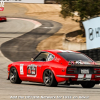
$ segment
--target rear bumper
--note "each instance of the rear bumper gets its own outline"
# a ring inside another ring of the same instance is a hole
[[[57,77],[68,78],[75,78],[75,76],[73,75],[57,75]]]
[[[95,75],[95,78],[100,78],[100,75]]]
[[[100,81],[100,73],[99,75],[93,74],[78,74],[74,75],[76,74],[73,75],[69,74],[71,75],[67,74],[69,75],[57,75],[55,76],[59,79],[58,80],[64,79],[62,80],[66,79],[64,80],[67,81],[70,79],[73,81]]]
[[[68,78],[78,78],[74,75],[57,75],[57,77]],[[100,75],[95,75],[95,78],[100,78]]]

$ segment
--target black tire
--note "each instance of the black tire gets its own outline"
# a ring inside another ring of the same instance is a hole
[[[95,84],[94,82],[85,82],[81,83],[81,86],[84,88],[92,88],[96,85]]]
[[[15,67],[11,67],[10,72],[10,82],[13,83],[20,84],[22,82],[19,77],[18,74],[18,73]]]
[[[48,86],[52,86],[56,87],[58,84],[52,71],[48,69],[44,71],[43,76],[43,80],[45,85]]]

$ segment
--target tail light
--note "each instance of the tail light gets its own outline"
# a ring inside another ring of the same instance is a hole
[[[94,73],[97,74],[99,73],[100,75],[100,68],[94,68]]]
[[[77,72],[77,68],[68,68],[67,73],[70,74],[76,74]]]

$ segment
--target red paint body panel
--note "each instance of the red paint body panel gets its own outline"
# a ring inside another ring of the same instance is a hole
[[[6,21],[8,19],[4,16],[0,16],[0,21]]]
[[[67,68],[72,66],[69,65],[68,67],[69,61],[66,61],[64,58],[57,54],[57,53],[62,51],[57,50],[44,50],[41,52],[47,52],[53,54],[55,56],[53,60],[49,61],[35,61],[31,62],[33,61],[16,62],[13,63],[8,65],[8,72],[10,72],[10,68],[14,66],[17,70],[19,77],[22,81],[26,81],[39,82],[43,83],[43,74],[46,69],[50,69],[53,73],[55,77],[57,82],[69,81],[67,80],[71,79],[73,81],[78,81],[79,74],[67,74]],[[91,77],[90,82],[91,80],[95,81],[99,81],[100,79],[100,78],[97,78],[94,76],[99,75],[100,77],[100,74],[91,74]],[[59,77],[56,75],[71,76],[76,76],[72,78],[68,77],[67,78],[63,77]],[[28,74],[30,73],[30,69],[31,67],[29,66],[33,66],[33,69],[31,69],[32,71],[32,75]],[[93,61],[92,63],[89,64],[95,65],[97,64]],[[82,77],[83,79],[84,74]],[[67,51],[65,52],[70,52],[68,51]],[[9,79],[9,74],[8,77]],[[81,75],[80,76],[81,78]],[[87,76],[88,78],[88,75]]]

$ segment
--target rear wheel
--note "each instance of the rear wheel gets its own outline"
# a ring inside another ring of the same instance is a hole
[[[58,84],[52,71],[48,69],[46,71],[45,69],[43,76],[44,84],[47,86],[57,86]]]
[[[11,67],[10,72],[10,81],[11,83],[15,83],[20,84],[22,82],[19,77],[18,74],[18,73],[15,67]]]
[[[95,84],[94,82],[85,82],[81,83],[82,87],[85,88],[92,88],[96,85]]]

